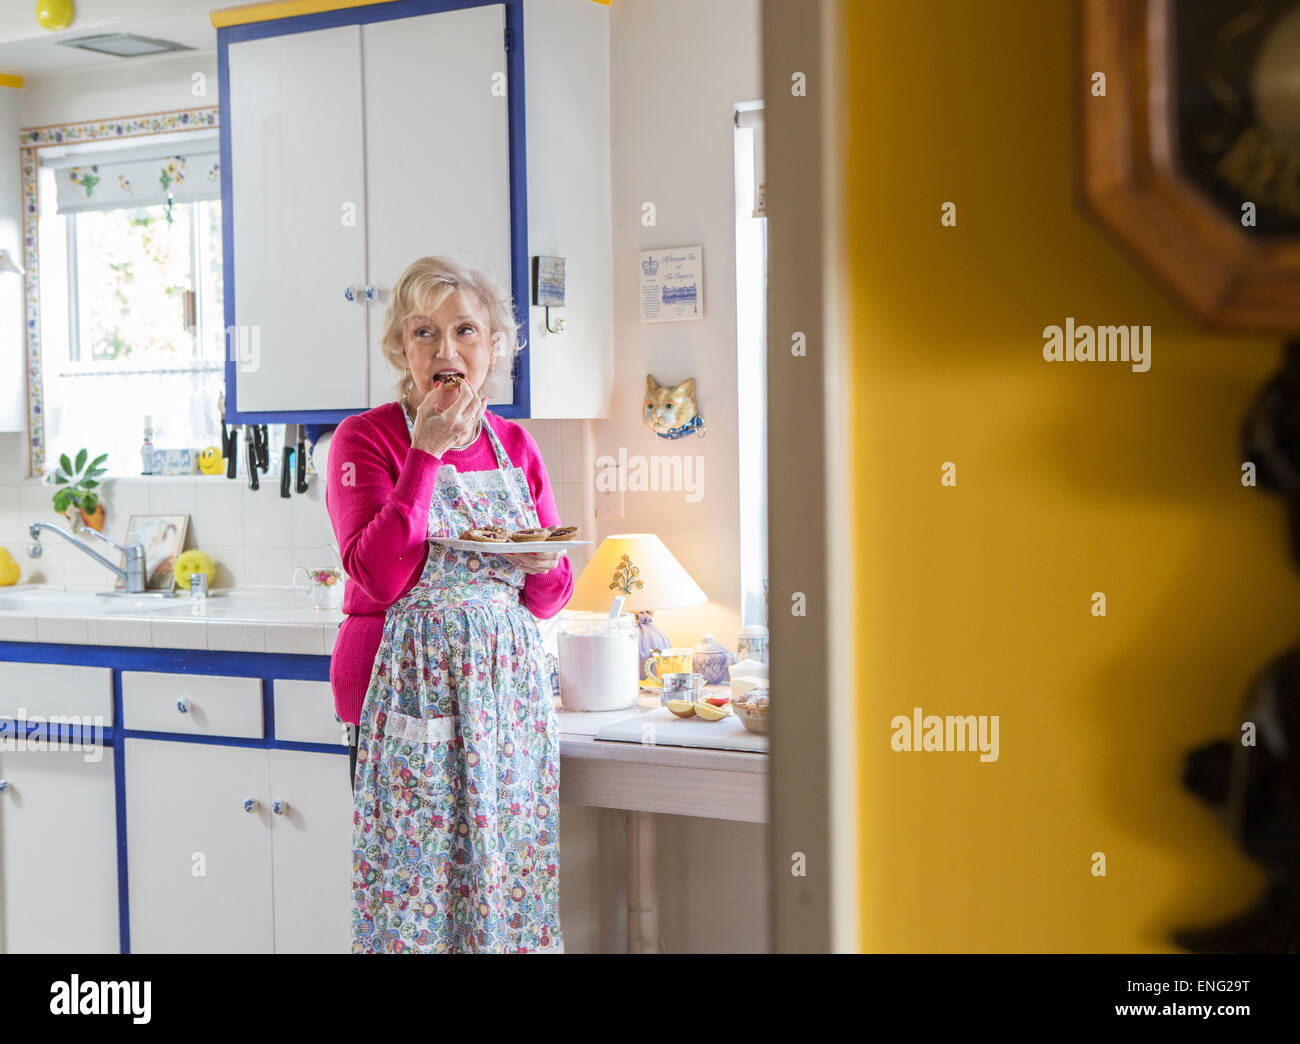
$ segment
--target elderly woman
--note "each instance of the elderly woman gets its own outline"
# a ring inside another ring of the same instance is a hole
[[[328,457],[326,501],[348,579],[331,673],[338,717],[357,726],[353,755],[354,803],[352,935],[354,952],[563,952],[558,902],[559,736],[545,655],[535,618],[557,614],[572,593],[571,562],[561,553],[486,554],[451,549],[436,542],[474,527],[536,528],[560,523],[539,448],[524,427],[486,412],[488,381],[509,381],[518,333],[510,299],[490,277],[435,256],[411,263],[393,289],[384,324],[381,351],[402,376],[396,401],[345,419],[336,429]]]

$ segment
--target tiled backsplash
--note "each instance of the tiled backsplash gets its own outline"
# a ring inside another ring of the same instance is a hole
[[[294,567],[334,564],[333,533],[324,504],[322,479],[312,476],[307,494],[280,498],[278,482],[264,476],[259,491],[248,490],[246,483],[215,476],[117,478],[103,482],[107,536],[121,543],[130,514],[186,513],[191,517],[186,547],[203,549],[217,564],[216,587],[288,587]],[[51,505],[52,490],[35,479],[25,478],[26,452],[23,435],[0,433],[0,545],[8,549],[21,568],[21,581],[79,588],[108,589],[114,577],[94,560],[49,533],[42,537],[43,555],[37,560],[25,556],[30,542],[27,526],[34,521],[62,521]],[[582,420],[549,421],[529,420],[522,422],[534,436],[545,461],[562,521],[580,526],[583,535],[595,534],[590,423]],[[575,574],[587,563],[590,552],[571,552]]]

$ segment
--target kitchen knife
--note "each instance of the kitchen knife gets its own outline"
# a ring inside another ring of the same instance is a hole
[[[283,445],[280,481],[280,497],[288,499],[291,495],[291,459],[293,452],[292,432],[296,426],[292,425],[286,425]]]
[[[225,415],[225,400],[223,392],[218,398],[218,411],[221,428],[221,437],[222,455],[226,463],[226,478],[231,479],[236,478],[237,468],[237,440],[238,425],[227,426]]]
[[[261,471],[265,473],[269,471],[269,442],[268,427],[265,423],[255,426],[256,436],[255,440],[257,461]]]
[[[300,424],[297,428],[296,463],[296,484],[295,489],[297,493],[302,494],[308,492],[308,485],[306,479],[306,468],[307,464],[305,444],[305,426]]]
[[[248,435],[245,439],[249,488],[256,491],[260,488],[258,474],[259,466],[256,433],[256,426],[250,426]]]

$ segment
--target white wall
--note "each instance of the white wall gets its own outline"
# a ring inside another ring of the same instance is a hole
[[[655,618],[675,645],[694,646],[706,630],[733,649],[742,620],[740,583],[733,104],[761,97],[758,0],[615,0],[611,8],[611,130],[616,369],[612,418],[594,423],[595,454],[617,458],[622,447],[629,456],[699,455],[703,457],[703,498],[690,504],[682,492],[625,492],[622,518],[599,518],[600,534],[647,531],[657,534],[711,599],[704,606],[660,611]],[[704,314],[701,320],[650,324],[639,323],[639,254],[642,249],[702,245]],[[672,441],[659,439],[640,420],[647,372],[664,385],[695,377],[698,405],[709,434]],[[656,206],[657,226],[642,227],[642,205],[650,201]]]
[[[761,98],[758,0],[614,0],[611,9],[611,117],[615,354],[615,396],[609,420],[592,421],[595,454],[704,455],[704,499],[690,505],[680,493],[625,493],[623,518],[598,520],[599,536],[628,531],[656,532],[711,598],[704,607],[657,612],[656,620],[677,645],[695,645],[706,630],[732,648],[740,620],[733,103]],[[762,952],[767,938],[767,883],[763,870],[767,832],[763,825],[657,815],[660,932],[664,950],[677,953]],[[562,915],[568,952],[618,952],[626,950],[626,845],[621,812],[562,804]],[[697,321],[642,325],[638,320],[639,251],[694,243],[703,246],[704,318]],[[660,440],[640,423],[646,372],[666,384],[695,376],[700,410],[709,432],[704,439]],[[648,200],[657,204],[657,228],[641,227],[641,205]]]
[[[26,79],[21,95],[21,125],[25,128],[107,119],[202,107],[212,107],[218,104],[217,60],[214,52],[183,52],[174,57],[161,57],[134,64],[129,62],[108,67],[102,66],[80,73]]]

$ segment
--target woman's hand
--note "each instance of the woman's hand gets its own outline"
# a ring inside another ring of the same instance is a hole
[[[549,572],[557,566],[560,560],[567,552],[563,551],[556,552],[552,551],[522,554],[507,554],[503,556],[529,574],[537,574]]]
[[[418,407],[413,424],[412,446],[435,456],[440,457],[453,447],[466,444],[473,435],[483,416],[488,400],[478,396],[468,384],[462,381],[456,388],[456,397],[444,411],[439,412],[437,406],[439,398],[445,391],[445,386],[435,383]]]

